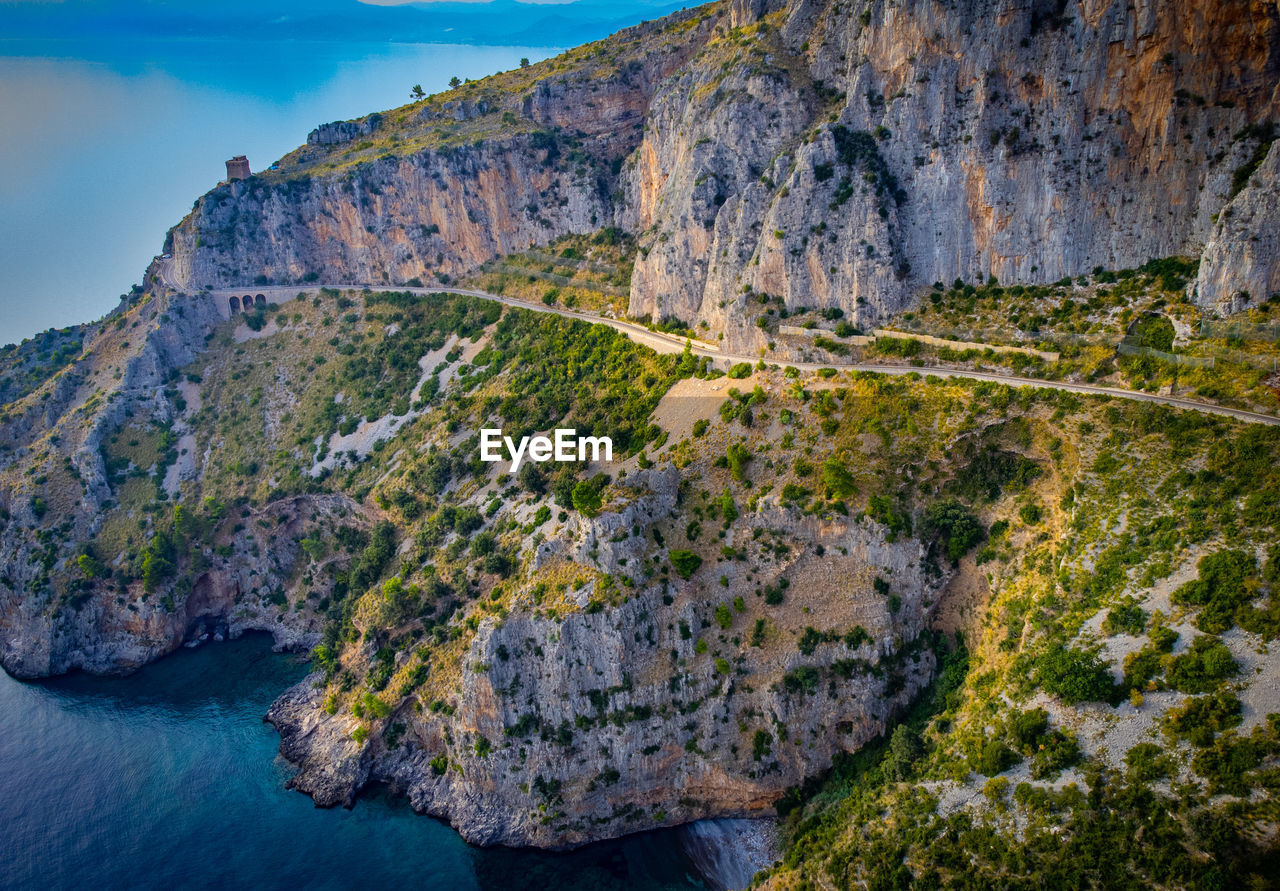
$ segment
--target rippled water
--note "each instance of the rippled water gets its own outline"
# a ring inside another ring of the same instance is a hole
[[[451,889],[669,889],[702,887],[674,832],[655,832],[562,855],[470,847],[444,823],[414,814],[404,801],[380,794],[361,799],[353,809],[318,810],[306,796],[284,789],[290,766],[277,756],[278,735],[261,719],[270,701],[307,671],[295,657],[272,654],[268,638],[257,636],[174,654],[126,679],[75,676],[30,685],[0,674],[0,887],[281,887],[334,888],[387,886]]]

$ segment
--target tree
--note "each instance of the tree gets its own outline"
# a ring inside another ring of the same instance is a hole
[[[929,530],[937,534],[949,559],[955,563],[985,536],[982,526],[963,504],[953,499],[933,503],[926,512],[926,524]]]
[[[420,84],[415,84],[411,89],[411,98],[415,100],[420,100],[424,98],[426,94]]]
[[[85,553],[78,556],[76,563],[78,567],[85,577],[91,579],[108,576],[111,572],[100,561],[90,554]]]
[[[1073,649],[1057,645],[1040,657],[1037,662],[1037,672],[1040,683],[1046,691],[1061,698],[1063,702],[1069,705],[1092,701],[1109,703],[1115,701],[1117,692],[1107,664],[1100,659],[1096,653]]]
[[[856,492],[857,486],[856,482],[849,470],[833,455],[824,462],[822,469],[822,482],[829,495],[838,499],[848,498]]]
[[[735,504],[730,490],[726,487],[723,493],[718,500],[717,505],[722,517],[727,523],[731,523],[740,516]]]
[[[448,83],[451,88],[456,88],[461,85],[461,80],[457,76],[453,76]]]
[[[745,467],[752,457],[751,453],[742,442],[735,442],[729,446],[727,453],[727,461],[729,465],[732,478],[736,481],[742,482],[745,477]]]
[[[522,57],[520,60],[520,67],[523,69],[528,68],[530,64],[530,60],[526,57]]]
[[[592,518],[598,515],[602,506],[602,500],[599,487],[589,480],[584,480],[574,486],[571,496],[573,507],[586,517]]]
[[[176,572],[174,546],[168,535],[163,532],[158,532],[143,551],[141,565],[141,572],[145,592],[152,593],[168,578]]]
[[[918,733],[903,723],[895,728],[890,740],[889,751],[882,765],[886,776],[894,780],[905,780],[909,778],[913,766],[923,753],[924,749],[923,742]]]
[[[182,504],[175,504],[173,510],[173,526],[176,534],[185,539],[189,539],[198,535],[201,531],[199,519]]]
[[[669,558],[672,565],[680,577],[686,580],[692,576],[702,564],[702,557],[690,551],[678,549],[671,551]]]

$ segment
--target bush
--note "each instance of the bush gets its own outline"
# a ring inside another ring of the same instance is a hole
[[[931,504],[926,512],[925,519],[926,529],[933,534],[937,535],[948,558],[955,563],[985,537],[985,532],[979,522],[965,506],[955,499],[948,499]]]
[[[680,577],[687,580],[698,570],[702,563],[702,557],[688,550],[678,549],[670,552],[669,558],[672,566]]]
[[[784,674],[782,681],[782,687],[788,693],[800,693],[806,695],[812,695],[816,693],[820,678],[820,673],[817,668],[810,666],[800,666]]]
[[[1126,597],[1110,610],[1102,626],[1103,631],[1110,636],[1123,633],[1135,636],[1141,634],[1146,625],[1147,614],[1132,597]]]
[[[1106,663],[1101,660],[1096,653],[1072,649],[1057,645],[1037,659],[1037,673],[1041,686],[1048,692],[1061,698],[1064,703],[1073,705],[1084,702],[1102,702],[1113,703],[1117,701],[1117,690]]]
[[[1242,719],[1242,702],[1231,692],[1219,692],[1211,695],[1190,698],[1179,707],[1170,711],[1166,721],[1167,730],[1175,736],[1188,738],[1194,746],[1203,747],[1211,744],[1216,734],[1239,725]]]
[[[1172,760],[1165,754],[1159,745],[1152,743],[1139,743],[1129,750],[1124,758],[1130,775],[1135,781],[1148,782],[1170,776],[1173,770]]]
[[[1246,775],[1260,765],[1265,758],[1280,749],[1272,735],[1261,727],[1256,727],[1250,737],[1240,737],[1233,731],[1223,734],[1209,747],[1201,750],[1193,760],[1192,765],[1195,772],[1209,781],[1210,794],[1250,795],[1253,783],[1249,782]]]
[[[1181,692],[1197,694],[1210,692],[1217,689],[1223,681],[1238,674],[1239,668],[1227,647],[1217,638],[1205,635],[1196,638],[1186,652],[1174,658],[1170,663],[1165,675],[1170,685]]]
[[[1252,554],[1242,550],[1219,551],[1201,558],[1198,565],[1198,578],[1179,587],[1173,594],[1173,600],[1176,604],[1198,606],[1202,608],[1196,619],[1196,625],[1200,630],[1210,633],[1219,633],[1233,626],[1237,620],[1237,612],[1258,595],[1257,563]]]
[[[1076,737],[1072,734],[1059,731],[1051,731],[1041,741],[1032,759],[1031,775],[1037,779],[1048,779],[1055,778],[1061,770],[1071,767],[1079,763],[1081,756]]]
[[[1019,510],[1019,516],[1022,522],[1026,525],[1037,525],[1041,520],[1043,516],[1043,512],[1041,506],[1035,503],[1026,503]]]
[[[1019,763],[1022,759],[1018,754],[998,740],[989,740],[981,745],[968,759],[970,768],[975,772],[989,777],[1003,772]]]

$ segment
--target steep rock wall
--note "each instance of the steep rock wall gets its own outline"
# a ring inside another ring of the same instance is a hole
[[[784,791],[882,732],[887,720],[927,683],[935,668],[933,651],[917,645],[946,578],[926,573],[924,547],[913,539],[886,541],[886,530],[872,520],[820,520],[774,505],[761,507],[749,520],[782,530],[807,547],[804,556],[777,567],[718,566],[685,582],[650,584],[617,608],[581,609],[555,619],[523,607],[500,620],[486,619],[456,665],[432,666],[448,676],[448,707],[416,711],[407,704],[384,719],[384,726],[401,725],[392,747],[376,732],[367,746],[351,737],[357,720],[344,711],[329,715],[316,677],[308,678],[275,703],[267,717],[282,734],[282,753],[301,767],[292,784],[323,805],[351,804],[363,785],[382,781],[409,798],[416,810],[448,819],[470,842],[559,848],[711,816],[767,816]],[[538,557],[548,561],[615,537],[614,529],[644,528],[674,506],[676,473],[668,465],[627,482],[652,491],[636,507],[579,524],[576,532],[542,543]],[[785,574],[790,580],[786,606],[769,607],[752,595],[727,628],[711,620],[710,602],[756,584],[772,584]],[[733,634],[744,640],[757,616],[764,616],[780,640],[810,624],[833,634],[806,650],[723,643]],[[601,567],[620,573],[640,564],[635,551],[653,550],[652,537],[641,533],[626,552],[601,550]],[[900,605],[873,589],[876,576],[890,577]],[[575,595],[583,608],[599,593],[589,586]],[[713,577],[723,572],[728,580],[727,595]],[[726,646],[732,661],[715,657]],[[868,635],[846,636],[859,625]]]
[[[924,1],[843,6],[813,2],[744,9],[743,17],[762,16],[745,36],[724,35],[741,55],[758,46],[762,61],[723,72],[697,58],[655,98],[650,127],[626,178],[631,222],[646,233],[633,278],[631,311],[710,320],[743,345],[759,345],[741,319],[744,287],[783,297],[789,306],[840,306],[866,323],[907,306],[919,290],[938,280],[998,278],[1002,282],[1047,282],[1093,269],[1132,267],[1153,257],[1200,253],[1229,194],[1233,174],[1258,145],[1245,126],[1276,117],[1280,108],[1280,12],[1274,2],[1150,4],[990,2],[948,5]],[[867,180],[868,164],[844,171],[831,135],[839,127],[875,135],[874,148],[898,192],[895,201]],[[1276,229],[1274,210],[1245,194],[1241,214],[1268,233],[1251,253],[1236,252],[1246,278],[1276,265],[1263,257]],[[699,183],[714,174],[726,186],[718,212],[698,205]],[[772,95],[754,102],[761,65],[790,73],[770,80]],[[1219,302],[1220,286],[1205,280],[1205,303]],[[780,118],[790,133],[770,141],[772,123]],[[856,192],[841,202],[838,190],[846,175]],[[696,150],[706,120],[705,132],[726,135]],[[687,83],[716,82],[699,95]],[[745,163],[724,165],[725,156],[746,158]]]

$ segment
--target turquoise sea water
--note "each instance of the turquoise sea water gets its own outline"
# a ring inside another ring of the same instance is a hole
[[[306,796],[284,789],[291,767],[277,755],[278,735],[261,719],[272,699],[307,672],[296,657],[273,654],[265,635],[174,654],[125,679],[78,676],[23,684],[0,672],[0,888],[326,888],[525,889],[677,889],[702,887],[673,832],[655,832],[562,854],[472,848],[444,823],[414,814],[403,800],[377,793],[360,799],[353,809],[317,810]]]

